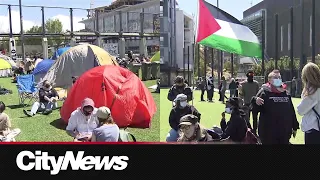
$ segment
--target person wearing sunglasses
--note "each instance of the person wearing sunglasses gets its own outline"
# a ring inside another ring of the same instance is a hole
[[[93,100],[89,98],[85,98],[82,102],[81,107],[77,108],[76,110],[72,112],[67,125],[66,130],[69,135],[73,137],[75,142],[84,142],[91,141],[92,134],[94,129],[98,127],[99,123],[97,116],[97,108],[96,108]]]
[[[297,130],[299,129],[299,123],[298,123],[294,107],[290,96],[286,89],[286,85],[282,82],[281,75],[279,70],[273,70],[268,76],[268,83],[264,84],[257,94],[253,99],[253,108],[256,112],[260,112],[258,132],[260,139],[262,144],[290,144],[290,139],[292,135],[295,138]]]

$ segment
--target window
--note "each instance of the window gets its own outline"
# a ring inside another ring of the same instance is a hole
[[[288,50],[291,50],[291,23],[289,23],[288,26]]]
[[[280,31],[281,35],[280,33],[281,37],[281,51],[283,51],[283,26],[281,26],[281,33]]]
[[[312,46],[312,14],[310,17],[310,36],[309,41],[310,41],[309,45]]]

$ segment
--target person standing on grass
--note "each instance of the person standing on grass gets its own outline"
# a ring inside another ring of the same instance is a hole
[[[99,123],[98,119],[97,118],[97,108],[95,108],[95,105],[93,100],[89,98],[85,98],[82,102],[80,107],[76,109],[76,110],[72,112],[67,125],[66,130],[68,134],[69,135],[73,137],[75,142],[84,142],[91,141],[92,135],[93,130],[98,127]]]
[[[302,101],[300,103],[297,107],[298,114],[302,116],[301,130],[305,133],[305,144],[320,144],[320,117],[318,116],[320,112],[320,103],[319,105],[320,99],[320,69],[316,64],[312,63],[307,63],[309,64],[305,65],[302,71],[302,80],[304,87],[301,97],[302,97]]]
[[[185,94],[187,97],[187,102],[192,101],[193,97],[193,93],[191,88],[184,82],[184,78],[181,76],[177,76],[175,80],[175,84],[171,87],[168,93],[167,99],[170,101],[174,101],[178,94]]]
[[[254,74],[253,70],[248,70],[246,76],[247,76],[247,80],[243,81],[240,85],[239,97],[244,100],[244,103],[246,107],[246,113],[247,117],[246,119],[249,123],[250,121],[250,115],[252,111],[253,121],[253,130],[252,132],[256,134],[256,133],[258,126],[258,112],[253,111],[251,103],[252,97],[256,96],[259,90],[260,89],[259,84],[255,79],[254,81]]]
[[[200,76],[199,83],[199,88],[201,91],[201,96],[200,97],[201,101],[206,101],[204,100],[204,96],[206,89],[206,77],[202,77],[202,79]]]
[[[227,84],[226,80],[224,76],[222,76],[221,80],[222,78],[221,82],[222,80],[221,84],[222,82],[221,93],[221,99],[222,103],[225,103],[225,93],[227,88]]]
[[[230,84],[229,85],[230,95],[230,99],[232,97],[236,97],[235,93],[236,94],[237,85],[234,79],[235,78],[232,78]]]
[[[100,126],[97,128],[93,130],[93,132],[91,142],[118,142],[119,138],[120,131],[118,126],[115,123],[111,115],[111,113],[110,108],[102,106],[104,107],[100,107],[97,111],[97,116],[99,123]]]
[[[179,136],[179,125],[181,117],[186,116],[184,115],[192,114],[198,117],[199,122],[200,121],[201,115],[195,107],[189,104],[188,105],[187,96],[184,94],[179,94],[174,101],[176,104],[176,105],[171,111],[169,117],[169,122],[171,129],[168,134],[166,140],[168,142],[176,142]]]
[[[207,80],[206,84],[207,90],[207,94],[208,102],[213,102],[214,90],[213,78],[211,75]]]
[[[294,76],[291,83],[291,88],[290,93],[291,91],[291,97],[295,97],[296,96],[297,82],[296,78]]]
[[[50,81],[45,80],[42,85],[43,87],[40,88],[39,93],[39,102],[35,102],[32,107],[31,111],[23,110],[24,114],[30,117],[34,116],[37,112],[41,111],[44,115],[48,115],[52,113],[52,110],[57,108],[57,102],[59,98],[59,96],[57,92],[51,85],[49,82]]]
[[[291,97],[286,90],[286,86],[282,83],[281,75],[279,70],[273,70],[268,76],[268,83],[264,84],[256,96],[252,98],[253,102],[253,111],[260,112],[258,133],[262,144],[290,144],[290,140],[291,136],[296,137],[297,130],[299,129],[299,123],[297,119],[294,107],[292,101]]]

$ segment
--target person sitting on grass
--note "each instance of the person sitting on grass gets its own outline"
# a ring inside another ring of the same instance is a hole
[[[59,96],[57,92],[51,85],[49,82],[50,81],[45,80],[42,85],[43,86],[39,91],[39,102],[35,102],[32,107],[31,111],[23,110],[24,114],[30,117],[34,116],[37,112],[41,112],[45,115],[48,115],[52,113],[52,110],[57,108],[57,101],[59,98]]]
[[[69,135],[73,137],[75,142],[86,142],[91,141],[92,133],[94,129],[98,127],[99,123],[98,119],[97,118],[97,108],[95,108],[95,105],[93,100],[89,98],[85,98],[82,102],[81,107],[77,108],[76,110],[72,112],[67,125],[66,130],[68,134]]]
[[[240,108],[243,106],[242,103],[243,102],[240,98],[232,97],[234,98],[229,98],[226,104],[226,107],[225,112],[229,114],[231,114],[230,120],[226,123],[225,117],[225,113],[222,113],[222,119],[220,123],[221,128],[223,132],[222,139],[227,139],[228,137],[231,141],[241,143],[239,142],[243,142],[247,132],[248,128],[251,128],[251,125],[245,119],[246,115],[244,111]]]
[[[119,127],[116,125],[111,115],[111,113],[110,108],[102,106],[104,107],[100,107],[97,112],[97,119],[98,117],[100,127],[97,128],[93,130],[93,132],[91,142],[118,142],[120,133]]]
[[[17,128],[12,130],[10,129],[11,127],[11,122],[9,116],[5,113],[4,112],[6,108],[5,104],[1,101],[0,102],[0,141],[11,142],[11,141],[15,141],[14,137],[18,135],[21,132],[20,129]]]
[[[176,104],[171,111],[169,117],[169,123],[171,128],[172,128],[169,132],[166,139],[167,142],[176,142],[178,137],[179,137],[179,131],[178,133],[179,127],[180,118],[188,114],[192,114],[198,117],[199,122],[200,121],[201,115],[194,106],[193,106],[189,104],[188,103],[187,95],[183,94],[179,94],[174,101],[175,105]]]
[[[190,114],[184,116],[180,119],[179,130],[179,136],[177,142],[209,142],[213,140],[211,136],[208,133],[207,129],[203,128],[199,123],[199,120],[197,116]]]

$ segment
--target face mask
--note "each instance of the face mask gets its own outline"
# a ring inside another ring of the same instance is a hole
[[[183,109],[184,108],[187,106],[187,102],[185,101],[181,102],[180,101],[180,105]]]
[[[248,78],[247,78],[249,82],[253,82],[253,76],[248,76]]]
[[[274,79],[273,81],[273,85],[276,87],[280,87],[282,84],[282,80],[280,79]]]
[[[229,114],[233,113],[232,112],[231,108],[225,108],[225,112]]]

